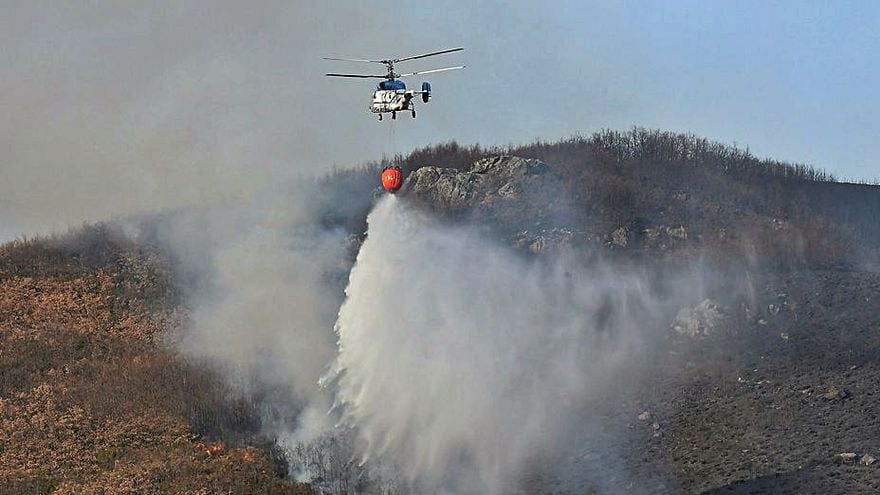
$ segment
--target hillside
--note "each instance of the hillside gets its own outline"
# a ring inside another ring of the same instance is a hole
[[[876,384],[880,378],[880,230],[879,186],[837,183],[828,174],[806,166],[758,159],[746,151],[692,136],[636,129],[623,133],[608,131],[558,142],[497,149],[442,144],[390,159],[409,177],[399,199],[451,225],[466,225],[502,243],[518,256],[541,263],[561,253],[584,260],[611,259],[644,270],[659,288],[676,283],[667,274],[678,267],[701,266],[702,296],[656,323],[665,333],[644,350],[627,386],[611,390],[590,412],[614,445],[613,455],[584,443],[579,458],[558,460],[575,466],[580,493],[875,493],[880,486],[880,464],[866,461],[880,456]],[[166,336],[191,324],[195,301],[190,292],[209,284],[162,240],[170,214],[136,220],[139,237],[114,224],[87,226],[62,236],[17,241],[0,246],[0,493],[314,493],[317,489],[292,480],[276,438],[266,434],[266,410],[259,393],[241,395],[214,366],[179,353]],[[378,162],[336,172],[314,184],[313,220],[320,232],[342,233],[350,260],[319,275],[335,281],[339,295],[364,234],[376,187]],[[528,493],[564,493],[562,481],[538,474],[529,479]],[[835,457],[849,451],[856,459]]]
[[[56,238],[12,242],[0,247],[0,426],[0,493],[16,494],[155,493],[312,493],[304,487],[282,480],[268,443],[254,436],[256,419],[251,405],[228,399],[222,380],[212,371],[181,360],[162,343],[163,331],[184,324],[187,315],[180,302],[167,261],[148,246],[134,246],[113,226],[93,226]]]
[[[629,248],[657,246],[657,232],[683,227],[692,247],[698,245],[726,257],[741,256],[744,243],[750,245],[763,262],[781,264],[801,263],[807,265],[877,261],[880,244],[880,225],[869,212],[880,210],[880,196],[877,185],[836,183],[830,174],[804,165],[757,158],[739,148],[688,135],[636,128],[627,132],[607,131],[553,143],[542,143],[504,148],[464,147],[451,143],[423,149],[389,160],[409,174],[426,165],[451,171],[467,172],[476,160],[494,156],[512,156],[538,160],[551,166],[552,182],[547,182],[539,194],[510,200],[511,218],[505,222],[504,203],[496,203],[490,216],[493,224],[501,224],[504,235],[513,236],[517,229],[548,232],[557,229],[575,230],[610,240],[614,231],[621,228]],[[450,210],[449,205],[434,205],[434,212],[460,214],[486,206],[480,201],[465,201]],[[489,191],[476,191],[482,197]]]

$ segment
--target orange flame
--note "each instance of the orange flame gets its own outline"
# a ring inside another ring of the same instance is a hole
[[[205,454],[208,456],[212,456],[224,452],[225,448],[222,442],[217,442],[205,448]]]

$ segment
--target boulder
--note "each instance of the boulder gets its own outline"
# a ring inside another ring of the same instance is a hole
[[[710,299],[706,299],[693,308],[682,308],[678,313],[671,326],[677,333],[691,337],[707,336],[713,333],[724,318],[724,314],[721,308],[717,303]]]
[[[531,244],[529,248],[533,254],[539,254],[544,251],[546,245],[544,237],[537,237]]]
[[[672,245],[689,240],[690,233],[686,227],[682,225],[676,226],[660,225],[656,225],[651,227],[644,227],[638,230],[640,236],[638,240],[648,247],[665,249]]]
[[[847,398],[849,394],[845,389],[832,386],[828,388],[825,394],[823,394],[823,398],[830,401],[840,401]]]
[[[688,240],[688,232],[685,226],[671,227],[667,226],[665,229],[666,234],[671,238],[675,239],[684,240]]]
[[[651,424],[651,427],[653,431],[653,437],[659,437],[662,435],[660,423],[655,422]]]
[[[630,230],[625,226],[623,226],[618,228],[611,233],[611,241],[613,245],[624,248],[628,246],[630,242],[631,234]]]
[[[504,184],[497,192],[498,196],[509,199],[513,199],[519,196],[522,192],[521,186],[515,181],[511,181]]]

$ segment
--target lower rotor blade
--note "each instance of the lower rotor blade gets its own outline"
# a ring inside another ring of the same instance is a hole
[[[433,73],[446,71],[453,70],[462,69],[466,66],[454,66],[456,67],[451,67],[429,70],[423,71],[419,71],[400,75],[397,77],[405,77],[415,75]]]

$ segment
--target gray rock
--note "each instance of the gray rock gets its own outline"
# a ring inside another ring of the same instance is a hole
[[[692,308],[682,308],[678,313],[671,326],[676,332],[690,337],[705,336],[713,334],[724,318],[724,314],[720,306],[715,302],[710,299],[706,299],[696,306]]]
[[[611,242],[616,246],[624,248],[628,246],[630,241],[631,233],[628,227],[623,226],[614,230],[611,234]]]
[[[769,221],[771,225],[772,228],[777,231],[781,230],[787,227],[788,223],[788,222],[785,221],[777,218],[771,218]]]
[[[508,182],[498,189],[497,194],[501,197],[511,199],[518,197],[522,191],[520,186],[516,182],[512,181]]]
[[[513,156],[498,156],[481,159],[475,162],[471,168],[471,173],[480,174],[491,174],[501,176],[524,176],[541,174],[547,171],[548,166],[539,160],[529,159]]]
[[[408,178],[405,185],[405,190],[407,194],[429,201],[439,206],[455,209],[465,208],[489,202],[493,199],[505,201],[517,200],[527,191],[532,184],[540,184],[549,169],[548,165],[538,160],[511,156],[495,156],[475,161],[469,171],[460,171],[456,169],[427,166],[415,170]]]
[[[551,249],[555,249],[573,244],[578,244],[582,245],[589,244],[600,245],[603,240],[600,235],[584,231],[574,231],[564,228],[554,228],[552,229],[542,229],[534,231],[523,230],[516,233],[510,237],[510,244],[517,249],[523,249],[527,248],[535,254]]]
[[[543,237],[538,237],[532,243],[529,248],[533,254],[538,254],[542,252],[545,248],[546,243]]]
[[[642,230],[642,234],[648,242],[654,242],[659,239],[663,229],[657,228],[647,228]]]
[[[665,230],[666,233],[669,237],[681,240],[688,240],[688,233],[687,229],[683,226],[679,226],[677,227],[666,227]]]
[[[835,401],[840,401],[847,398],[849,394],[845,389],[832,386],[831,385],[823,396],[826,400]]]
[[[652,227],[646,227],[639,230],[640,236],[640,240],[650,247],[657,247],[664,248],[672,244],[678,243],[682,241],[687,241],[691,234],[686,227],[682,225],[677,226],[657,225]]]
[[[460,172],[454,169],[447,169],[435,167],[422,167],[411,174],[407,181],[408,189],[411,193],[429,200],[439,202],[446,206],[455,207],[465,206],[474,195],[480,178],[466,172]]]

